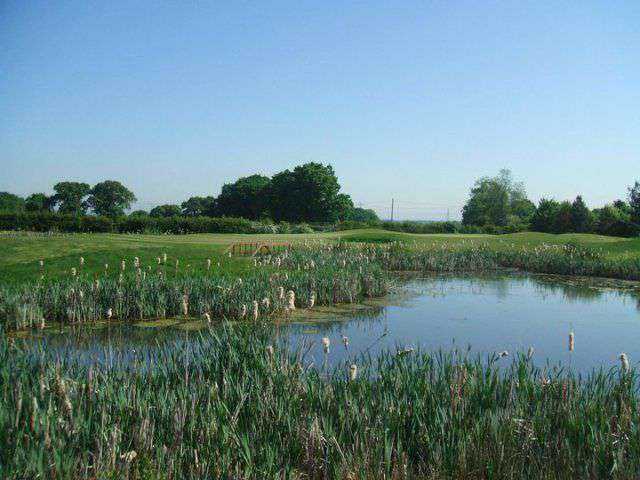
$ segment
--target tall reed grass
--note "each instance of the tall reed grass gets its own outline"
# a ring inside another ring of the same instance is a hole
[[[414,478],[635,478],[640,468],[640,437],[636,372],[627,366],[578,378],[569,371],[538,369],[526,356],[471,358],[464,352],[386,352],[374,359],[366,356],[352,357],[327,374],[304,364],[302,352],[292,352],[276,341],[271,330],[244,323],[227,323],[199,334],[193,341],[144,348],[132,353],[131,363],[90,365],[68,358],[54,363],[44,350],[22,351],[19,340],[11,344],[0,335],[0,477],[10,479],[142,478],[147,479],[217,478],[252,479],[281,478],[299,479]]]

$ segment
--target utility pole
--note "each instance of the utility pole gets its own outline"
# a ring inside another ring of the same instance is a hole
[[[450,221],[450,211],[448,207],[447,210],[447,222]]]
[[[393,222],[394,218],[394,198],[392,198],[391,209],[391,222]]]

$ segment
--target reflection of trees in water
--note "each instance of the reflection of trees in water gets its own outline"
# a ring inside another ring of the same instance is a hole
[[[638,309],[640,309],[640,292],[622,288],[616,288],[609,285],[599,285],[598,280],[592,279],[565,279],[561,280],[552,277],[532,276],[531,280],[535,287],[539,291],[555,294],[561,294],[565,300],[573,302],[584,301],[594,301],[603,299],[603,297],[612,296],[625,299],[633,299],[637,304]]]

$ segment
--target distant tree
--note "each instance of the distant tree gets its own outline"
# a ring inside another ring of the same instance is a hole
[[[295,167],[293,171],[287,170],[277,173],[272,177],[269,189],[269,208],[274,219],[278,221],[299,222],[332,222],[344,215],[345,209],[351,202],[347,195],[339,196],[340,186],[332,166],[311,162]]]
[[[496,177],[484,177],[477,180],[471,190],[470,197],[463,208],[462,215],[463,224],[468,225],[490,225],[503,226],[507,224],[508,217],[510,213],[510,171],[504,170]]]
[[[43,193],[35,193],[28,196],[25,200],[25,210],[31,212],[47,212],[51,211],[54,203],[52,198]]]
[[[342,193],[340,193],[335,196],[335,199],[330,206],[327,218],[330,222],[342,221],[347,220],[350,215],[354,209],[353,201],[349,195]]]
[[[256,220],[265,215],[267,208],[267,190],[270,183],[270,178],[258,174],[240,178],[233,183],[223,185],[221,193],[216,200],[216,208],[220,215],[239,217]]]
[[[555,219],[553,228],[553,232],[559,234],[571,232],[573,231],[572,216],[572,204],[568,201],[564,201],[559,204]]]
[[[150,211],[150,216],[155,217],[169,217],[180,216],[182,213],[180,206],[176,205],[168,204],[157,206]]]
[[[136,211],[132,211],[129,215],[131,217],[148,217],[150,213],[144,210],[134,210]]]
[[[124,215],[124,211],[130,207],[131,203],[135,202],[136,198],[133,192],[117,181],[111,180],[107,180],[97,184],[91,189],[89,197],[87,201],[87,205],[92,208],[95,214],[105,216],[114,217]]]
[[[629,228],[630,215],[622,210],[616,207],[615,204],[606,205],[602,208],[593,210],[595,229],[596,232],[604,235],[625,235]]]
[[[531,227],[534,231],[550,233],[554,231],[556,219],[559,209],[559,204],[556,200],[542,198],[539,202],[538,206],[531,219]]]
[[[640,224],[640,182],[636,181],[633,186],[628,189],[629,195],[628,193],[630,211],[631,215],[631,221],[635,223]]]
[[[628,203],[622,200],[618,199],[613,202],[613,206],[622,213],[628,215],[630,218],[631,214],[631,208]]]
[[[379,217],[374,210],[370,209],[366,209],[358,207],[354,207],[349,213],[347,220],[359,222],[370,223],[376,223],[380,221]]]
[[[591,213],[580,195],[578,195],[571,205],[571,227],[574,232],[582,233],[590,231],[592,227],[592,218]]]
[[[0,192],[0,211],[13,212],[11,213],[23,211],[25,202],[24,199],[14,194],[7,192]]]
[[[58,206],[58,211],[67,214],[81,215],[85,214],[88,206],[84,199],[91,192],[91,188],[89,184],[78,182],[59,182],[54,187],[55,194],[53,198],[54,203]]]
[[[216,199],[210,195],[206,197],[191,197],[186,201],[181,204],[182,212],[183,215],[192,217],[203,216],[214,216],[216,207]]]

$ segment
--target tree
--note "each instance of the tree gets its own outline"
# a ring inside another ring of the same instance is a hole
[[[553,228],[553,232],[558,234],[571,232],[573,230],[572,219],[572,204],[568,201],[564,201],[559,204],[555,219]]]
[[[550,233],[554,231],[556,219],[559,209],[559,204],[556,200],[542,198],[539,202],[538,206],[531,219],[531,227],[534,231]]]
[[[210,195],[206,197],[191,197],[186,201],[181,204],[182,212],[183,215],[192,217],[203,216],[214,216],[216,207],[216,199]]]
[[[274,219],[278,221],[301,222],[332,222],[344,215],[346,206],[353,203],[347,195],[339,196],[340,186],[332,166],[311,162],[295,167],[293,171],[287,170],[278,173],[272,177],[269,192],[269,208]]]
[[[628,193],[630,211],[631,215],[631,221],[635,223],[640,224],[640,182],[636,181],[633,186],[628,189],[629,195]]]
[[[374,210],[370,209],[366,209],[358,207],[354,207],[349,213],[347,220],[372,224],[380,221],[378,216]]]
[[[12,212],[13,213],[22,211],[24,208],[24,199],[14,194],[7,192],[0,192],[0,211]]]
[[[150,216],[155,217],[167,217],[180,216],[182,212],[180,206],[176,205],[168,204],[157,206],[150,211]]]
[[[592,218],[591,213],[580,195],[578,195],[572,204],[571,209],[571,223],[572,231],[582,233],[590,231],[592,227]]]
[[[43,193],[35,193],[28,196],[25,200],[25,207],[26,211],[33,212],[51,212],[53,205],[53,198],[48,196]]]
[[[82,215],[86,213],[87,205],[84,199],[92,191],[89,184],[77,182],[59,182],[54,187],[55,195],[53,196],[54,202],[58,207],[59,212],[67,214]]]
[[[132,211],[129,215],[131,217],[148,217],[149,215],[149,213],[147,211],[143,210],[134,210],[136,211]]]
[[[599,233],[605,235],[613,235],[626,236],[629,232],[631,225],[629,224],[630,220],[629,214],[616,207],[616,202],[611,205],[606,205],[602,208],[593,210],[593,214],[595,218],[595,230]]]
[[[239,178],[236,182],[223,185],[221,192],[216,201],[218,211],[221,215],[239,217],[256,220],[267,214],[268,194],[268,190],[271,180],[267,177],[257,174],[246,177]]]
[[[134,193],[128,189],[118,181],[111,180],[107,180],[97,184],[91,189],[89,197],[87,201],[87,205],[92,208],[95,214],[112,217],[120,216],[124,215],[124,210],[129,208],[131,204],[137,200]]]

